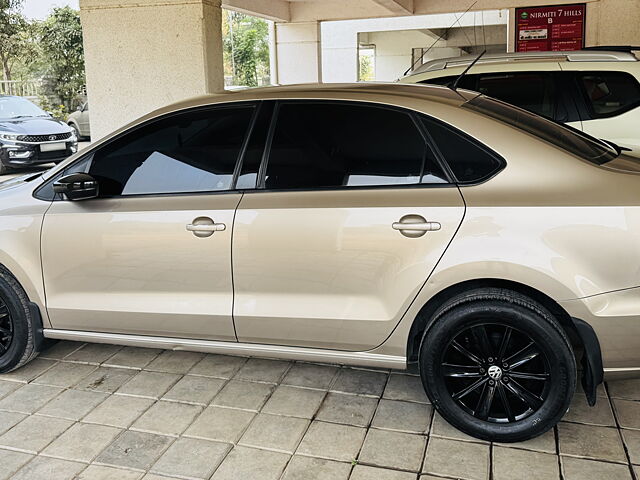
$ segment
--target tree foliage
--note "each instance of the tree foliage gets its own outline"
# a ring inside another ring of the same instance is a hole
[[[68,109],[72,107],[71,103],[85,84],[84,59],[82,32],[79,13],[75,10],[67,6],[59,8],[54,8],[52,14],[39,25],[39,44],[45,70],[45,76],[52,91]]]
[[[232,76],[233,85],[257,86],[259,78],[269,75],[269,52],[268,25],[265,20],[240,13],[231,11],[224,11],[223,20],[223,38],[225,74]]]
[[[2,68],[2,72],[5,80],[11,80],[13,68],[20,60],[28,61],[35,56],[35,45],[33,41],[33,29],[20,12],[23,0],[0,0],[0,61]]]

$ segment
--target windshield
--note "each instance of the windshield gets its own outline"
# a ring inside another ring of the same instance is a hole
[[[464,104],[462,108],[467,108],[500,121],[524,131],[544,140],[572,154],[598,165],[606,163],[617,157],[619,153],[612,147],[580,131],[568,126],[557,123],[495,99],[480,95]]]
[[[40,116],[49,116],[48,114],[30,101],[20,97],[4,96],[6,97],[0,97],[0,118],[5,119]]]

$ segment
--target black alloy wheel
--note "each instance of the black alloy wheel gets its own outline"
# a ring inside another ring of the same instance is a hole
[[[0,297],[0,356],[4,355],[8,351],[13,339],[14,326],[12,316],[6,303],[2,297]]]
[[[515,422],[530,416],[539,409],[548,393],[550,376],[548,360],[530,336],[510,326],[499,323],[488,323],[468,328],[455,336],[444,353],[441,365],[443,375],[450,394],[461,408],[478,419],[499,423]]]

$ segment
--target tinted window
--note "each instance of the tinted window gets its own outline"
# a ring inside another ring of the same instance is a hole
[[[462,133],[441,123],[421,115],[421,120],[457,179],[461,183],[473,183],[481,181],[489,177],[501,168],[501,162],[496,155]]]
[[[554,122],[491,98],[483,96],[479,96],[462,105],[463,108],[467,108],[496,119],[548,142],[570,153],[596,164],[603,164],[617,157],[618,153],[609,146],[586,134],[577,130]]]
[[[394,110],[363,105],[328,103],[289,103],[280,106],[266,171],[265,188],[270,189],[389,185],[447,182],[445,177],[421,134],[409,114]]]
[[[636,106],[640,105],[640,86],[638,82],[632,75],[622,72],[590,72],[578,74],[579,82],[586,96],[587,102],[592,114],[596,117],[602,117],[611,116],[622,113]]]
[[[122,195],[199,192],[230,189],[234,169],[253,111],[252,107],[236,108],[223,108],[178,114],[152,123],[127,134],[96,152],[89,173],[99,181],[101,194],[107,196]]]
[[[542,72],[538,73],[523,72],[519,73],[482,74],[478,76],[477,83],[475,90],[488,96],[493,97],[543,116],[554,118],[555,103],[554,86],[551,74]]]

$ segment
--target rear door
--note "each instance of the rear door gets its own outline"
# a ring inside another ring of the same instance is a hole
[[[464,204],[460,193],[430,147],[415,117],[408,112],[376,105],[340,102],[302,101],[278,103],[268,142],[270,146],[263,160],[257,189],[245,192],[236,213],[233,238],[234,320],[239,341],[318,347],[345,350],[366,350],[379,345],[391,333],[444,252],[463,218]]]

